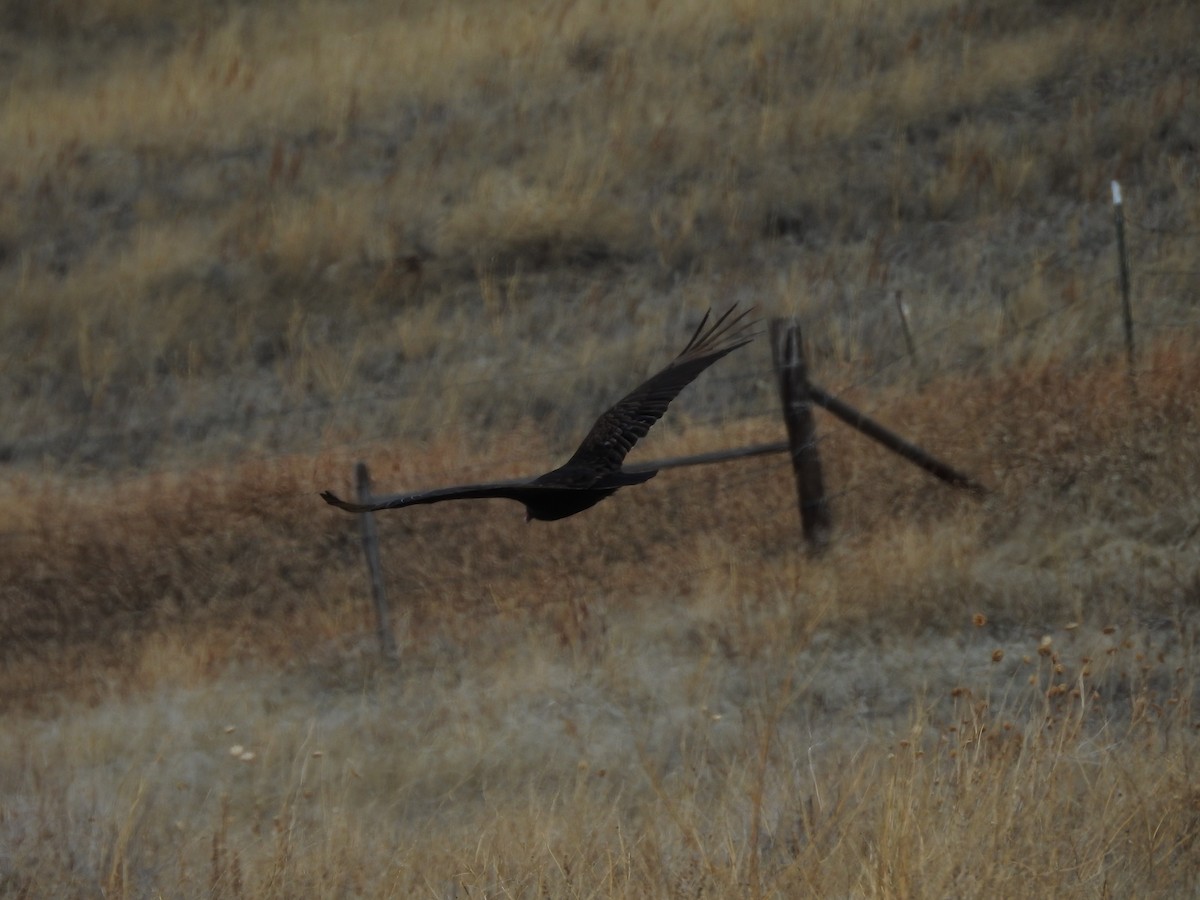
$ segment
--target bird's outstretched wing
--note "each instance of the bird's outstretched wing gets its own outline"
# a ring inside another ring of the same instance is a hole
[[[382,496],[367,504],[356,503],[344,500],[329,491],[322,492],[321,496],[328,503],[347,511],[358,513],[391,509],[450,500],[500,498],[524,502],[542,489],[523,480],[446,487],[416,493]]]
[[[614,473],[589,485],[581,486],[537,480],[489,483],[437,489],[418,493],[381,497],[367,504],[344,501],[327,490],[321,495],[326,502],[350,512],[361,513],[453,500],[497,498],[514,500],[526,505],[526,519],[554,520],[567,517],[594,505],[623,486],[644,482],[654,476],[654,472],[640,473]]]
[[[326,502],[349,512],[362,513],[452,500],[498,498],[514,500],[527,506],[527,518],[552,520],[569,516],[590,507],[622,487],[647,481],[655,472],[622,472],[621,462],[632,447],[664,413],[672,400],[709,365],[752,340],[752,322],[745,322],[749,309],[734,315],[735,305],[710,325],[707,312],[683,351],[669,364],[601,416],[567,464],[534,479],[457,486],[378,498],[367,504],[348,502],[327,491],[321,495]]]
[[[708,326],[710,313],[706,313],[684,350],[665,367],[601,415],[563,469],[591,469],[598,475],[618,470],[631,448],[665,412],[672,400],[706,368],[730,352],[750,342],[754,336],[749,330],[756,323],[743,321],[752,310],[744,310],[735,316],[736,304]]]

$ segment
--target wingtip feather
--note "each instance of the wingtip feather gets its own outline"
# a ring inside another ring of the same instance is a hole
[[[364,509],[359,505],[350,503],[341,499],[330,491],[323,491],[320,495],[325,502],[331,505],[349,512],[360,512]]]
[[[758,320],[743,321],[755,310],[754,306],[748,307],[733,315],[738,309],[739,304],[735,302],[726,310],[706,329],[712,310],[707,311],[691,339],[677,358],[681,358],[694,354],[711,352],[720,348],[727,352],[749,343],[757,334],[747,332],[757,324]]]

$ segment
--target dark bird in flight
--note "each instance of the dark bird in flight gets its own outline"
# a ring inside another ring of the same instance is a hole
[[[321,495],[329,504],[357,513],[463,499],[503,498],[518,501],[526,506],[526,520],[558,520],[585,510],[625,486],[645,482],[657,474],[657,470],[629,472],[622,469],[623,459],[635,444],[665,412],[671,401],[706,368],[732,351],[750,342],[754,335],[748,332],[754,323],[743,321],[750,309],[733,316],[736,304],[710,325],[707,312],[682,352],[670,363],[600,416],[571,458],[564,465],[536,478],[450,487],[388,497],[369,504],[348,503],[327,491]]]

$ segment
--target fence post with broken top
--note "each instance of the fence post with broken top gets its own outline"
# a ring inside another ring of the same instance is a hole
[[[772,351],[797,487],[799,509],[804,537],[811,551],[818,552],[828,545],[831,532],[831,514],[825,494],[811,401],[808,390],[807,369],[798,326],[793,320],[773,319],[770,328]]]

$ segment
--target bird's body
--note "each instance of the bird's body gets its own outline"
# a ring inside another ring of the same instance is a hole
[[[622,469],[623,460],[631,448],[663,414],[671,401],[710,364],[753,339],[747,332],[752,323],[741,323],[748,310],[732,318],[733,306],[705,331],[709,316],[705,316],[685,348],[672,362],[600,416],[571,458],[560,467],[531,479],[466,485],[382,498],[372,504],[351,504],[326,491],[321,496],[329,503],[351,512],[375,511],[451,500],[498,498],[514,500],[526,506],[526,520],[560,520],[589,508],[623,487],[643,483],[656,475],[656,470],[633,472]]]

